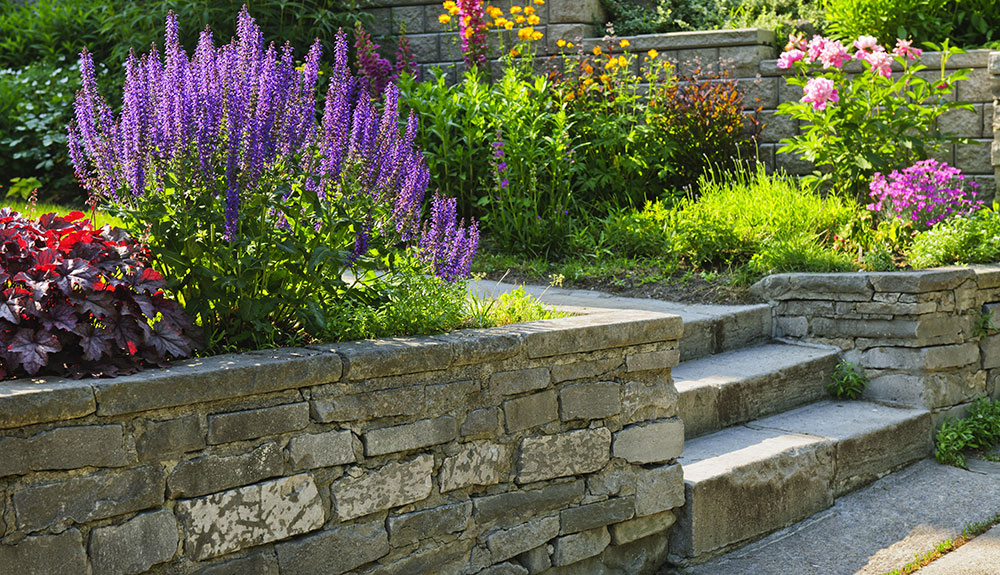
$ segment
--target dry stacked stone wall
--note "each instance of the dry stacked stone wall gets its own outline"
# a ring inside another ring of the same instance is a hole
[[[773,303],[775,337],[840,347],[846,360],[864,369],[871,380],[864,393],[866,398],[929,408],[939,424],[945,417],[960,415],[966,404],[980,395],[1000,397],[1000,335],[991,325],[1000,327],[1000,266],[981,266],[969,268],[945,268],[925,271],[840,274],[779,274],[763,279],[752,289]]]
[[[651,572],[663,562],[675,509],[683,504],[684,488],[678,458],[683,448],[683,425],[678,418],[670,368],[678,362],[681,321],[677,316],[623,310],[434,337],[371,341],[196,359],[167,369],[107,380],[21,380],[0,382],[0,573],[133,574],[140,573],[261,574],[521,574],[579,572],[626,573]]]

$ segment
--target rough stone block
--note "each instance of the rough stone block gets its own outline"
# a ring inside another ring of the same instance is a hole
[[[611,432],[605,427],[594,429],[588,429],[547,436],[525,438],[521,443],[517,479],[517,483],[527,483],[560,477],[594,472],[605,466],[609,460],[609,449],[611,445]]]
[[[993,335],[982,338],[979,344],[983,369],[991,369],[1000,367],[1000,335]]]
[[[416,60],[425,62],[430,61],[436,61],[440,59],[441,53],[440,42],[445,39],[439,34],[409,34],[408,32],[407,37],[409,41],[411,52]]]
[[[874,290],[866,274],[774,274],[759,281],[751,287],[751,292],[771,301],[800,300],[871,301]]]
[[[336,351],[343,358],[345,378],[355,381],[380,377],[441,370],[446,369],[451,363],[453,356],[453,344],[449,341],[430,338],[413,337],[411,338],[389,338],[338,344]],[[432,37],[436,47],[437,35],[410,37],[411,48],[417,48],[416,38]],[[421,59],[414,49],[414,56]]]
[[[407,34],[418,34],[424,32],[424,6],[400,6],[392,8],[392,19],[397,29],[404,29],[399,26],[405,27]]]
[[[542,545],[518,556],[518,560],[527,571],[529,575],[536,575],[543,572],[552,566],[551,556],[552,548],[550,545]]]
[[[198,575],[280,575],[276,556],[271,552],[266,551],[213,565],[197,572]]]
[[[678,391],[667,377],[660,381],[634,381],[626,383],[623,387],[622,400],[621,423],[625,425],[641,421],[666,418],[676,416],[678,412]]]
[[[480,525],[487,525],[497,522],[508,522],[514,519],[534,516],[538,514],[562,509],[578,503],[584,496],[584,480],[577,480],[572,482],[550,485],[537,489],[516,491],[480,497],[473,499],[476,522]]]
[[[463,437],[481,435],[490,435],[495,434],[501,430],[503,413],[500,408],[494,407],[471,411],[467,416],[461,427],[460,433]]]
[[[606,527],[601,527],[591,530],[564,536],[555,539],[554,543],[553,564],[557,566],[569,565],[600,554],[607,548],[611,541],[610,535]]]
[[[605,375],[621,367],[623,361],[619,358],[609,358],[611,359],[593,360],[586,361],[582,360],[573,361],[569,363],[553,365],[550,369],[551,373],[552,381],[556,383],[580,379],[592,378]]]
[[[877,272],[864,274],[869,277],[872,285],[877,292],[920,293],[950,290],[975,277],[975,272],[967,268],[947,268],[938,270],[898,272]]]
[[[991,160],[991,151],[990,147],[993,140],[974,140],[968,144],[956,144],[955,149],[955,166],[967,174],[993,174],[993,166]]]
[[[20,528],[30,531],[36,530],[68,520],[81,524],[158,506],[164,501],[165,472],[158,466],[104,472],[70,478],[55,482],[29,486],[13,492],[13,503]]]
[[[420,413],[423,408],[425,397],[424,387],[407,387],[409,388],[393,389],[348,395],[332,398],[318,398],[310,402],[311,416],[317,421],[325,423],[374,419]]]
[[[213,444],[227,443],[280,434],[303,429],[309,424],[309,405],[304,402],[215,415],[208,417],[208,443]]]
[[[120,467],[128,464],[129,459],[124,449],[124,439],[122,425],[110,425],[80,426],[58,428],[22,439],[9,437],[0,439],[0,453],[5,454],[0,459],[0,477],[23,474],[32,471],[74,469],[84,467]]]
[[[451,415],[438,418],[421,420],[414,423],[386,428],[376,429],[366,432],[363,439],[367,457],[418,449],[451,441],[457,437],[457,422]]]
[[[345,477],[333,483],[331,490],[338,519],[344,521],[422,500],[429,496],[431,491],[434,460],[433,455],[422,455],[406,463],[391,462],[376,470],[370,470],[358,477]]]
[[[388,523],[389,540],[392,547],[402,547],[426,538],[432,538],[465,530],[471,517],[473,506],[472,501],[466,501],[461,503],[432,508],[427,510],[409,513],[389,518]]]
[[[176,554],[179,540],[177,525],[174,515],[168,510],[162,509],[154,512],[141,514],[121,524],[97,528],[91,531],[89,545],[90,560],[95,573],[110,575],[132,575],[146,572],[151,566],[170,560]]]
[[[199,415],[190,415],[164,421],[153,421],[147,422],[143,433],[136,438],[136,448],[141,459],[148,460],[157,459],[163,456],[200,450],[206,446],[206,430]]]
[[[978,367],[980,359],[980,348],[974,341],[960,345],[913,348],[878,347],[867,350],[861,355],[861,365],[866,368],[877,369],[916,370],[937,371],[974,364]]]
[[[478,572],[476,575],[527,575],[529,571],[525,568],[512,562],[506,562],[491,566]]]
[[[618,523],[632,518],[635,514],[636,503],[634,498],[630,496],[612,498],[604,501],[567,509],[560,512],[560,521],[561,525],[560,534],[564,535],[593,529],[614,523]]]
[[[484,441],[467,444],[462,446],[462,450],[456,455],[445,458],[441,466],[440,477],[440,491],[443,493],[475,485],[485,486],[500,483],[506,475],[508,470],[507,455],[506,450],[503,446]]]
[[[758,72],[760,62],[773,56],[773,48],[769,46],[760,46],[719,47],[719,60],[732,77],[754,77]]]
[[[0,429],[12,428],[53,421],[64,421],[85,416],[95,412],[97,407],[93,388],[86,380],[78,381],[57,379],[27,380],[22,379],[0,382]]]
[[[982,370],[974,373],[964,372],[946,372],[917,375],[901,373],[892,373],[871,378],[864,392],[864,398],[873,400],[890,402],[935,409],[954,405],[965,402],[986,391],[986,372]]]
[[[628,354],[626,357],[626,372],[646,371],[667,369],[675,366],[679,363],[680,353],[678,349],[671,349],[644,353]]]
[[[612,312],[569,317],[532,323],[533,330],[525,334],[525,348],[530,358],[540,358],[584,352],[679,339],[683,331],[682,319],[678,316],[637,310],[623,311],[617,310]]]
[[[275,545],[281,575],[338,575],[356,568],[386,555],[389,551],[388,535],[383,521],[374,521],[366,523],[357,523],[323,531],[303,538]]]
[[[550,390],[506,401],[502,404],[505,416],[506,428],[509,433],[513,433],[541,425],[558,419],[558,408],[556,392]]]
[[[62,574],[69,575],[87,573],[87,558],[84,550],[81,532],[76,529],[69,529],[58,535],[45,535],[27,538],[14,545],[0,545],[0,570],[11,575],[47,575]]]
[[[329,467],[342,465],[356,461],[353,434],[349,431],[331,431],[322,433],[301,435],[294,437],[289,441],[288,448],[289,455],[293,470],[298,471],[323,467]]]
[[[171,498],[180,498],[195,497],[253,483],[283,474],[284,468],[284,460],[279,445],[269,442],[246,454],[224,457],[209,455],[195,459],[181,462],[171,471],[167,481],[168,491]]]
[[[582,383],[564,387],[559,393],[559,415],[561,420],[566,421],[577,419],[601,419],[619,414],[622,409],[622,403],[620,393],[620,386],[616,383]]]
[[[185,553],[196,560],[203,560],[253,546],[280,540],[320,528],[325,522],[324,505],[312,476],[303,474],[265,482],[190,500],[178,501],[175,512],[183,527]]]
[[[490,387],[501,395],[513,395],[547,388],[551,381],[551,377],[549,369],[545,367],[534,368],[519,370],[494,373],[490,378]]]
[[[603,22],[605,17],[602,5],[598,0],[549,0],[549,23],[583,23],[587,24]]]
[[[685,503],[684,482],[683,472],[680,465],[674,465],[648,469],[644,468],[636,471],[635,516],[640,517],[652,515],[681,506]]]
[[[622,430],[615,434],[612,450],[613,457],[620,457],[631,463],[654,463],[670,461],[680,456],[684,448],[684,423],[678,419],[672,419],[646,424],[633,425]]]
[[[667,530],[675,523],[676,519],[672,510],[659,513],[622,522],[611,526],[612,542],[616,545],[623,545]]]
[[[372,575],[410,575],[417,574],[452,575],[460,575],[468,572],[470,550],[473,548],[475,541],[470,539],[449,542],[447,545],[436,545],[414,553],[410,553],[403,558],[397,561],[382,563],[368,573]]]
[[[506,530],[495,532],[487,537],[487,546],[492,555],[493,562],[501,562],[539,546],[558,535],[559,531],[559,518],[555,515],[532,520]]]
[[[983,104],[976,104],[972,110],[961,109],[953,110],[944,113],[938,117],[937,122],[938,127],[944,131],[953,133],[961,137],[974,138],[980,138],[983,134]]]

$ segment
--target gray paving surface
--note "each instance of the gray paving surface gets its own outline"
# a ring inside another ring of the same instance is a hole
[[[880,575],[903,566],[917,554],[932,550],[938,542],[957,537],[968,523],[985,520],[1000,512],[1000,463],[976,462],[970,465],[975,472],[940,465],[932,459],[926,459],[837,500],[833,507],[744,548],[704,564],[683,569],[664,568],[659,575]],[[971,542],[954,553],[947,563],[932,572],[929,566],[917,572],[922,575],[1000,574],[1000,533],[995,529],[976,546]]]

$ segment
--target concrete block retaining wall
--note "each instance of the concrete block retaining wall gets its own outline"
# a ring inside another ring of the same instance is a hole
[[[998,396],[1000,373],[1000,337],[995,330],[986,330],[983,318],[992,316],[994,326],[1000,323],[1000,266],[979,266],[968,268],[945,268],[925,271],[840,274],[779,274],[761,280],[753,289],[773,304],[774,336],[812,343],[831,345],[844,349],[845,359],[864,369],[870,379],[865,398],[923,407],[932,410],[937,424],[945,417],[959,415],[966,404],[979,395]]]
[[[266,574],[520,574],[580,572],[630,573],[653,572],[664,560],[674,509],[683,504],[684,488],[678,458],[683,448],[683,425],[676,415],[677,396],[669,371],[679,358],[680,317],[655,313],[618,311],[433,337],[370,341],[207,358],[117,379],[0,381],[0,573],[131,574],[135,573]]]

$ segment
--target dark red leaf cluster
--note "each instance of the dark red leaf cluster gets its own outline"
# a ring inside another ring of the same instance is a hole
[[[83,213],[74,211],[63,217],[50,212],[33,221],[5,207],[0,211],[0,366],[0,378],[35,374],[111,376],[134,372],[148,365],[162,365],[166,359],[190,356],[194,351],[196,328],[180,306],[164,295],[164,277],[148,266],[145,250],[121,230],[108,228],[94,229]]]

